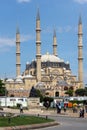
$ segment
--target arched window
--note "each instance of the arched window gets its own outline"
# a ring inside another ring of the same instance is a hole
[[[59,97],[59,92],[57,92],[59,91],[55,92],[55,96],[58,97]]]
[[[46,92],[45,95],[49,95],[49,92]]]
[[[10,97],[14,97],[14,94],[11,94]]]
[[[72,86],[68,89],[73,90],[73,86]]]
[[[64,90],[68,90],[68,87],[66,86],[65,85]]]

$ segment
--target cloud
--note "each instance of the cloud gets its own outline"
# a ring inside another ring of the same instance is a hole
[[[75,0],[73,1],[80,3],[78,4],[83,4],[87,3],[87,0]]]
[[[30,40],[34,40],[36,38],[34,36],[27,34],[22,34],[21,37],[21,42],[25,42]]]
[[[64,28],[65,32],[67,32],[67,33],[71,31],[72,29],[73,28],[69,25]]]
[[[15,39],[13,38],[4,37],[0,37],[0,48],[4,46],[10,46],[11,47],[15,45]]]
[[[57,32],[60,33],[68,33],[74,30],[75,32],[75,27],[72,27],[71,25],[67,25],[62,27],[61,26],[57,27]]]
[[[63,33],[64,30],[63,27],[58,27],[57,29],[58,33]]]
[[[16,44],[16,38],[2,37],[0,37],[0,48],[2,48],[1,51],[7,51],[8,51],[7,47],[14,47]],[[20,42],[22,43],[26,42],[30,40],[34,40],[36,38],[34,36],[27,34],[22,34],[20,37]],[[3,49],[4,50],[2,50],[2,49]]]
[[[60,26],[56,27],[56,32],[61,33],[59,34],[64,33],[68,33],[73,30],[73,27],[69,25],[64,26],[66,27],[62,27]],[[53,28],[49,27],[46,28],[42,31],[45,33],[53,33]]]
[[[31,0],[17,0],[18,3],[26,3],[31,2]]]

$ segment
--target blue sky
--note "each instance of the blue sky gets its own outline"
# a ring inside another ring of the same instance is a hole
[[[71,68],[73,74],[78,76],[78,52],[77,48],[78,44],[78,34],[77,36],[78,30],[78,22],[80,14],[81,14],[82,18],[83,28],[83,54],[84,62],[83,60],[84,74],[84,83],[87,83],[87,51],[86,53],[87,45],[87,0],[0,0],[0,78],[11,77],[15,77],[16,73],[16,57],[15,52],[16,48],[15,44],[16,36],[16,27],[19,26],[21,37],[21,73],[25,70],[25,66],[27,61],[31,62],[35,58],[36,52],[36,42],[35,44],[36,36],[35,30],[36,26],[36,19],[37,9],[39,8],[41,24],[41,43],[42,41],[41,48],[41,53],[44,54],[48,51],[48,52],[52,54],[53,33],[54,27],[56,30],[57,42],[58,46],[57,51],[58,49],[58,56],[63,59],[64,59],[65,62],[69,60]]]

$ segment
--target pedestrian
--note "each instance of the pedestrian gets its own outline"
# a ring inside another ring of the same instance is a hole
[[[80,108],[79,115],[79,117],[82,117],[82,108]]]
[[[84,107],[82,110],[82,116],[84,119]]]
[[[59,106],[57,101],[56,103],[57,113],[59,113]]]
[[[59,113],[61,113],[61,104],[59,102]]]
[[[64,107],[64,112],[66,112],[66,104]]]
[[[23,113],[23,107],[21,103],[20,108],[20,113]]]
[[[61,113],[61,104],[58,102],[56,102],[57,113]]]

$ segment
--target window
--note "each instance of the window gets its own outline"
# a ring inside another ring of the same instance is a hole
[[[59,97],[59,92],[56,92],[55,95],[57,97]]]

